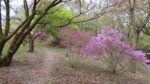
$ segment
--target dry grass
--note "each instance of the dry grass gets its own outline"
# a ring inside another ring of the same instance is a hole
[[[61,51],[57,50],[55,51],[53,47],[53,50],[46,48],[39,48],[37,52],[33,53],[26,53],[18,57],[13,61],[11,66],[10,67],[6,67],[0,68],[0,84],[44,84],[50,79],[49,75],[49,71],[51,68],[52,64],[53,64],[58,61],[55,60],[57,60],[57,56],[61,56],[59,52]],[[52,83],[47,83],[50,84]],[[57,51],[58,51],[59,51],[58,53]]]
[[[32,54],[30,53],[26,53],[25,55],[20,58],[17,59],[19,60],[15,60],[13,61],[11,66],[10,67],[6,67],[0,68],[0,84],[30,84],[30,80],[31,81],[35,78],[39,78],[38,77],[45,72],[43,70],[42,72],[40,68],[39,71],[37,71],[38,67],[41,67],[43,62],[45,58],[44,54],[42,53],[43,54],[37,53]],[[29,79],[32,77],[33,79]],[[42,59],[40,58],[43,57]]]
[[[70,59],[61,62],[53,66],[53,68],[51,72],[52,80],[53,83],[51,84],[150,84],[150,81],[146,80],[147,79],[145,75],[145,77],[141,74],[135,73],[137,74],[134,74],[127,72],[123,74],[112,74],[110,73],[105,69],[99,65],[99,63],[89,61],[85,60],[73,59],[75,60]]]
[[[95,62],[86,60],[82,60],[77,58],[69,59],[64,58],[64,55],[66,51],[64,49],[50,48],[41,48],[38,50],[39,51],[32,54],[30,53],[26,53],[16,58],[12,65],[10,67],[6,67],[0,68],[0,84],[150,84],[149,80],[148,82],[150,76],[147,76],[148,73],[144,70],[143,71],[143,67],[140,67],[138,73],[134,74],[129,73],[119,74],[112,74],[107,71],[107,69],[105,69],[103,65],[98,62]]]

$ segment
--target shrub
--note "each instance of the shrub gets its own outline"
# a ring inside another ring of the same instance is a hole
[[[109,73],[102,67],[104,65],[98,62],[94,62],[90,60],[83,60],[79,58],[72,58],[74,59],[70,59],[64,60],[56,64],[55,63],[51,69],[50,75],[51,77],[51,81],[53,81],[53,83],[51,84],[150,84],[149,77],[150,76],[144,75],[149,73],[142,74],[138,73],[137,74],[133,74],[129,72],[128,72],[124,74],[113,74]],[[99,66],[100,64],[101,66]]]
[[[98,36],[93,36],[89,42],[86,47],[86,53],[91,54],[93,54],[88,56],[89,58],[89,56],[95,59],[96,60],[97,60],[101,59],[110,71],[114,73],[121,71],[123,71],[126,69],[128,62],[129,64],[129,59],[133,58],[137,60],[136,61],[140,62],[145,64],[145,59],[144,57],[145,55],[146,54],[141,51],[137,51],[130,47],[130,45],[128,43],[124,42],[122,38],[123,38],[123,33],[122,33],[115,29],[109,28],[105,28],[101,30],[101,34],[96,35]]]
[[[35,32],[37,33],[35,34],[39,34],[38,37],[38,38],[40,41],[44,41],[46,39],[47,35],[47,31],[48,30],[44,29],[40,31]]]
[[[63,28],[62,28],[60,32],[61,43],[68,48],[69,48],[69,52],[76,52],[80,54],[83,54],[85,49],[84,49],[90,39],[92,35],[90,32],[78,31],[73,29]]]

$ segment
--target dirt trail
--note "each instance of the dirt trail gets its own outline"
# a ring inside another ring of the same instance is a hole
[[[21,57],[15,61],[13,63],[10,67],[0,68],[0,84],[44,84],[49,82],[50,76],[49,78],[50,74],[49,73],[52,66],[54,64],[57,62],[58,62],[60,56],[63,56],[63,54],[59,52],[52,50],[47,49],[49,48],[42,48],[44,49],[39,49],[37,52],[32,54],[33,53],[29,53],[23,54],[25,55]]]

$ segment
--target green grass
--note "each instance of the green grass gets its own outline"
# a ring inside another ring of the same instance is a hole
[[[77,57],[75,58],[70,58],[69,60],[65,60],[62,64],[63,67],[66,67],[74,69],[83,70],[99,70],[97,71],[102,70],[103,70],[105,69],[101,66],[100,62],[95,62],[87,60],[83,60]]]
[[[23,55],[24,53],[28,52],[28,48],[29,48],[28,44],[24,45],[21,45],[15,54],[15,57],[19,57]],[[41,42],[37,41],[36,40],[34,45],[35,47],[35,51],[38,49],[42,48],[43,46],[44,48],[44,44]],[[10,42],[7,42],[5,46],[3,51],[3,55],[5,55],[7,52],[9,48],[10,44]]]
[[[140,49],[146,52],[150,52],[150,36],[143,34],[141,34],[139,41],[139,49]]]

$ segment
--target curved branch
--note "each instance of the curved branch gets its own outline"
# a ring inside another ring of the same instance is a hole
[[[148,26],[147,28],[143,28],[142,31],[143,33],[150,36],[150,27],[148,30]]]

